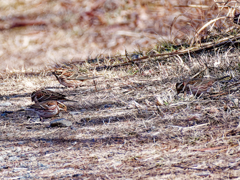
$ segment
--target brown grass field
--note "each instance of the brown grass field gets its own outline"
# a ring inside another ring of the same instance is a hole
[[[196,179],[240,179],[240,150],[239,140],[240,136],[239,113],[240,66],[239,57],[239,28],[229,17],[234,17],[231,7],[235,4],[230,0],[227,4],[210,1],[173,1],[163,4],[159,1],[110,1],[106,0],[94,1],[47,1],[13,1],[0,2],[1,15],[0,24],[0,38],[2,43],[0,49],[1,64],[0,87],[0,179]],[[55,117],[39,121],[35,113],[21,110],[31,104],[30,93],[41,88],[45,88],[65,94],[68,98],[78,102],[65,102],[69,110]],[[215,84],[210,92],[197,98],[192,95],[176,94],[176,83],[199,73],[199,77],[220,77],[231,74],[232,79],[224,84]],[[54,67],[70,62],[80,65],[83,71],[100,77],[94,80],[83,81],[81,88],[64,88],[51,73]],[[64,117],[73,123],[71,127],[50,127],[50,121]],[[216,17],[227,17],[206,26],[203,31],[196,33],[199,29]],[[216,44],[201,49],[206,41]],[[217,43],[220,38],[228,38],[222,43]],[[197,40],[190,46],[193,36]],[[159,57],[162,52],[170,56]],[[198,47],[194,50],[190,47]]]

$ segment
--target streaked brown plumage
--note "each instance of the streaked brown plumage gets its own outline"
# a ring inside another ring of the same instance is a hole
[[[176,86],[177,94],[185,92],[188,94],[192,94],[198,96],[199,96],[203,93],[209,92],[210,88],[212,87],[215,82],[220,81],[227,81],[232,78],[229,76],[223,76],[225,77],[217,78],[212,78],[208,79],[204,78],[196,78],[185,80],[184,81],[180,83],[176,83]]]
[[[98,76],[83,76],[79,74],[77,66],[72,64],[72,65],[67,66],[67,68],[59,68],[52,72],[53,74],[59,82],[61,84],[67,87],[76,87],[81,86],[83,80],[84,81],[86,80],[98,78]]]
[[[53,117],[57,115],[58,115],[61,110],[66,111],[67,111],[67,107],[62,103],[57,101],[52,100],[50,101],[46,101],[31,105],[30,107],[25,110],[28,110],[33,111],[38,114],[41,118],[43,117],[48,118]]]
[[[34,91],[31,95],[31,100],[35,102],[36,103],[37,103],[50,100],[67,101],[73,101],[68,99],[67,100],[66,96],[60,93],[45,89],[39,89],[41,90]]]

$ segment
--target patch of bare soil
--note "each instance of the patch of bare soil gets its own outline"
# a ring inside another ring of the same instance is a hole
[[[231,53],[219,53],[214,56],[204,53],[195,57],[182,57],[178,56],[170,58],[165,61],[153,61],[121,67],[117,69],[99,71],[94,74],[102,76],[96,80],[96,84],[91,80],[84,82],[80,88],[63,88],[54,77],[47,74],[35,75],[17,75],[13,74],[4,79],[0,85],[1,95],[0,108],[1,112],[0,129],[0,172],[2,179],[13,178],[39,179],[44,178],[51,179],[181,179],[233,179],[240,176],[239,163],[239,119],[238,50]],[[220,88],[228,94],[220,95],[216,92],[213,96],[206,95],[197,99],[189,95],[176,97],[175,83],[180,81],[182,77],[188,77],[203,69],[202,63],[208,64],[209,68],[204,74],[217,77],[232,73],[234,77],[232,81]],[[30,98],[31,91],[45,87],[66,95],[77,102],[67,102],[68,112],[54,118],[41,121],[36,120],[36,114],[28,111],[18,111],[31,103]],[[72,127],[49,127],[49,121],[59,118],[65,118],[73,123]],[[218,68],[213,67],[218,63]]]

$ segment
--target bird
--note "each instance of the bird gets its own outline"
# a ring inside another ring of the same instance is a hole
[[[61,110],[66,111],[67,111],[67,106],[62,103],[58,101],[52,100],[48,101],[45,101],[31,105],[31,106],[25,109],[26,110],[35,111],[33,112],[37,113],[40,118],[48,118],[53,117],[57,115],[58,115]]]
[[[56,74],[58,76],[63,75],[69,78],[71,77],[75,77],[79,75],[78,67],[74,64],[64,64],[63,66],[54,70],[54,74]]]
[[[212,78],[206,79],[208,78],[196,78],[184,80],[184,81],[180,83],[176,83],[176,85],[177,95],[184,92],[188,94],[192,94],[196,96],[200,96],[202,93],[206,93],[210,91],[211,88],[215,82],[223,82],[223,83],[228,81],[231,80],[231,76],[223,76],[225,77],[217,78]]]
[[[78,67],[76,65],[72,64],[65,66],[68,68],[59,68],[52,72],[53,75],[55,76],[59,83],[67,87],[77,87],[82,85],[81,81],[85,81],[86,80],[98,78],[100,76],[84,76],[80,75],[78,71]]]
[[[60,93],[56,92],[46,89],[42,89],[32,92],[31,97],[32,102],[38,103],[41,102],[51,100],[56,100],[61,102],[66,101],[71,101],[75,102],[77,101],[70,100],[66,98],[66,96]]]

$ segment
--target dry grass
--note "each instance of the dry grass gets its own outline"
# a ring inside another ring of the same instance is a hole
[[[84,60],[88,58],[94,58],[102,54],[109,55],[124,54],[126,49],[128,52],[139,51],[143,51],[155,48],[156,44],[170,43],[177,44],[184,42],[189,43],[199,29],[206,23],[215,18],[224,16],[225,18],[217,21],[202,30],[196,38],[206,37],[220,32],[225,33],[229,27],[235,26],[229,17],[233,17],[231,7],[235,4],[229,3],[223,8],[217,6],[224,5],[210,1],[173,1],[169,2],[147,1],[138,1],[132,0],[127,3],[124,1],[79,1],[73,0],[69,2],[65,1],[51,1],[47,0],[30,2],[23,0],[21,1],[8,1],[0,2],[1,13],[0,26],[1,34],[0,32],[1,46],[0,52],[1,60],[1,71],[22,70],[29,70],[34,69],[34,71],[45,69],[45,67],[56,63],[74,61]]]
[[[128,62],[136,56],[149,55],[149,53],[173,50],[175,42],[182,38],[186,42],[190,43],[192,39],[184,36],[186,29],[195,36],[197,32],[185,27],[187,22],[192,22],[190,27],[198,29],[206,23],[208,18],[216,18],[217,8],[208,11],[203,8],[178,7],[174,6],[175,1],[164,6],[154,1],[132,1],[128,4],[120,1],[81,1],[69,3],[65,1],[43,1],[39,2],[13,1],[7,1],[13,6],[13,10],[2,4],[3,16],[11,22],[12,18],[34,19],[38,18],[48,22],[45,26],[24,27],[17,29],[13,28],[2,30],[0,35],[3,41],[1,57],[4,69],[8,59],[13,68],[17,68],[21,62],[27,66],[21,72],[15,71],[3,73],[0,85],[0,110],[1,114],[0,123],[0,176],[3,180],[7,178],[48,179],[180,179],[235,179],[240,176],[239,161],[239,54],[237,42],[229,43],[213,49],[200,51],[196,53],[177,55],[164,59],[156,57],[118,67],[97,69],[98,66],[111,65]],[[60,128],[49,128],[50,119],[46,119],[42,122],[36,121],[34,112],[17,111],[30,103],[30,92],[43,87],[49,88],[65,94],[79,102],[67,102],[68,112],[60,115],[73,123],[72,127]],[[182,94],[176,99],[175,84],[185,77],[189,77],[204,69],[207,64],[208,68],[200,76],[207,76],[220,77],[227,74],[233,74],[234,80],[221,89],[228,94],[207,96],[197,99],[191,95],[186,96]],[[28,71],[34,67],[38,69],[52,63],[67,62],[71,60],[81,65],[82,71],[102,77],[96,79],[96,89],[92,80],[84,82],[82,86],[76,89],[62,87],[50,73],[49,69],[38,71]],[[91,54],[92,48],[98,54],[98,50],[106,48],[114,54],[118,51],[121,44],[128,43],[125,47],[128,52],[132,52],[134,43],[138,40],[142,46],[138,52],[129,53],[128,57],[120,56],[108,57],[100,56],[90,61],[80,61]],[[155,45],[160,40],[156,39],[155,32],[168,36],[164,28],[170,28],[177,33],[170,42],[165,41],[166,45]],[[185,18],[171,25],[165,16],[169,11],[174,18],[182,11]],[[218,21],[215,26],[224,29],[228,26],[226,21]],[[196,36],[196,40],[205,35],[206,28]],[[146,52],[141,50],[145,46],[152,50]],[[156,48],[152,49],[149,45],[154,43]],[[215,33],[206,37],[211,39]],[[120,34],[124,28],[124,37]],[[209,7],[213,2],[207,2]],[[201,18],[201,23],[195,23]],[[83,27],[82,33],[78,27]],[[191,21],[185,17],[192,17]],[[8,22],[3,18],[3,23]],[[226,11],[221,9],[221,13]],[[137,11],[133,12],[136,7]]]
[[[10,77],[1,85],[2,99],[1,103],[11,102],[10,106],[1,108],[1,155],[2,159],[0,163],[2,178],[13,177],[69,179],[74,178],[111,179],[115,178],[124,179],[128,178],[137,179],[159,179],[180,178],[187,179],[212,178],[220,179],[235,178],[239,176],[238,164],[239,158],[238,128],[239,120],[238,104],[234,104],[235,100],[239,98],[238,91],[226,96],[215,98],[196,99],[190,96],[175,98],[175,84],[181,76],[190,76],[202,69],[199,62],[204,61],[210,65],[220,61],[219,68],[210,69],[209,75],[221,76],[223,71],[233,73],[236,79],[239,75],[238,70],[233,70],[230,65],[238,63],[237,55],[238,51],[228,54],[228,62],[225,54],[220,53],[213,57],[209,54],[201,54],[202,59],[192,57],[191,61],[184,61],[180,67],[178,57],[169,58],[166,64],[160,64],[156,62],[141,64],[141,72],[138,65],[126,66],[116,70],[107,71],[106,76],[97,79],[97,93],[92,81],[84,82],[82,87],[75,89],[63,89],[52,76],[26,76]],[[27,112],[16,111],[23,106],[30,104],[29,96],[32,91],[41,87],[49,87],[65,94],[70,98],[79,102],[68,102],[68,113],[62,114],[63,117],[73,122],[73,126],[66,128],[49,128],[49,119],[42,122],[34,122],[34,118],[29,121],[28,116],[32,118],[37,115]],[[129,68],[135,71],[140,70],[134,75],[129,75]],[[10,110],[14,113],[4,112]],[[191,65],[195,61],[195,66]]]

